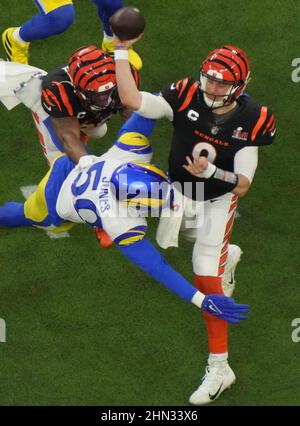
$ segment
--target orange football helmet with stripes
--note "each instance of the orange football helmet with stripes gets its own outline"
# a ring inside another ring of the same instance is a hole
[[[250,80],[250,62],[245,52],[240,48],[233,46],[223,46],[222,48],[216,49],[207,56],[201,66],[200,71],[200,89],[203,93],[206,104],[212,108],[216,108],[231,104],[240,96],[241,96]],[[213,97],[206,95],[211,95],[206,89],[208,80],[212,80],[223,84],[226,90],[225,94],[221,96],[215,96],[215,99],[210,99]]]
[[[73,81],[74,86],[77,94],[87,108],[94,110],[100,110],[106,108],[112,101],[112,95],[116,88],[116,80],[115,65],[111,56],[106,52],[95,46],[86,46],[75,51],[68,61],[68,72]]]
[[[108,53],[94,45],[82,47],[74,52],[68,62],[68,72],[73,81],[74,86],[77,94],[87,108],[94,110],[101,110],[116,102],[120,102],[118,97],[115,67],[115,63],[113,59]],[[132,66],[132,70],[137,86],[139,82],[139,77],[137,72]]]

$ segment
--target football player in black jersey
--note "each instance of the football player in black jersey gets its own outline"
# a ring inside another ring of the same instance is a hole
[[[170,217],[161,217],[157,233],[158,243],[164,248],[178,245],[178,232],[187,226],[186,216],[195,213],[197,222],[195,229],[188,231],[195,239],[193,254],[193,268],[195,276],[195,286],[206,294],[210,292],[229,295],[233,292],[235,267],[241,256],[241,248],[229,244],[238,198],[246,194],[251,184],[257,165],[258,147],[268,145],[273,142],[276,130],[275,119],[271,110],[265,106],[259,105],[244,93],[246,87],[250,79],[250,61],[242,49],[232,46],[225,46],[210,53],[201,66],[199,80],[184,78],[164,88],[159,96],[137,90],[130,73],[127,48],[139,39],[123,42],[115,38],[116,49],[115,55],[118,90],[122,103],[145,117],[153,119],[167,117],[172,123],[174,128],[169,159],[169,172],[173,181],[179,183],[184,196],[176,207],[181,209],[180,221],[170,211]],[[189,398],[191,404],[199,405],[206,404],[218,398],[223,391],[235,382],[235,375],[228,363],[227,324],[204,313],[208,333],[210,354],[204,378],[198,389]],[[198,196],[197,188],[204,185],[204,191]],[[203,199],[202,210],[199,205]],[[203,218],[199,214],[204,211]],[[183,187],[188,182],[192,183]]]
[[[36,126],[44,153],[49,163],[61,152],[65,152],[76,164],[80,157],[88,154],[85,145],[88,137],[99,138],[105,135],[107,128],[107,122],[113,114],[120,113],[126,115],[125,109],[121,103],[118,95],[114,61],[110,55],[96,46],[89,46],[78,49],[71,57],[66,67],[60,68],[42,77],[42,85],[41,102],[43,109],[42,114],[33,114]],[[138,85],[139,77],[137,71],[131,66],[135,81]]]

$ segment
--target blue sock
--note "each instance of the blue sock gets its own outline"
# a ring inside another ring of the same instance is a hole
[[[0,207],[0,226],[7,227],[13,227],[30,226],[32,225],[32,221],[28,219],[25,218],[24,211],[24,204],[22,203],[13,202],[9,202],[5,204],[6,205]]]
[[[112,36],[113,35],[109,24],[109,19],[116,11],[124,6],[123,1],[121,0],[92,0],[95,4],[97,7],[98,11],[98,15],[103,25],[103,28],[105,32],[108,36]]]
[[[75,10],[73,5],[66,5],[57,8],[47,14],[41,12],[32,17],[29,21],[22,25],[20,29],[20,36],[24,41],[29,42],[36,40],[44,39],[49,37],[55,35],[59,34],[63,32],[71,25],[74,20],[75,16]]]

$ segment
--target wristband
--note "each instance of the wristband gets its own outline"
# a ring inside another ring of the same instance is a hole
[[[207,168],[203,171],[197,174],[198,177],[207,179],[212,177],[215,173],[217,168],[216,167],[215,165],[209,162],[208,163]]]
[[[128,60],[129,54],[127,49],[116,49],[114,52],[114,59],[117,60]]]
[[[229,184],[234,186],[232,187],[235,187],[238,183],[238,175],[233,172],[227,171],[217,167],[213,164],[209,162],[207,168],[203,171],[197,174],[198,177],[207,179],[211,178],[220,180]]]
[[[235,186],[238,184],[238,175],[233,172],[228,171],[218,168],[216,168],[216,170],[213,176],[211,176],[215,179],[221,180],[227,183],[231,184]]]
[[[202,307],[203,302],[205,298],[205,296],[199,291],[197,291],[192,298],[191,302],[199,308],[201,309]]]

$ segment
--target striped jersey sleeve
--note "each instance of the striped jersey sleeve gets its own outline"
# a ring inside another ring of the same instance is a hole
[[[170,105],[172,108],[174,113],[182,112],[189,106],[193,98],[199,87],[199,82],[192,79],[186,77],[173,83],[162,90],[161,94]]]
[[[276,121],[275,117],[273,113],[270,109],[265,106],[260,106],[255,117],[255,121],[253,124],[253,128],[251,134],[249,145],[255,146],[259,146],[268,145],[272,144],[275,138],[276,130]]]
[[[48,115],[58,118],[69,117],[76,115],[74,111],[74,97],[76,97],[73,87],[67,82],[62,82],[52,81],[45,86],[42,90],[41,100],[43,108]]]

